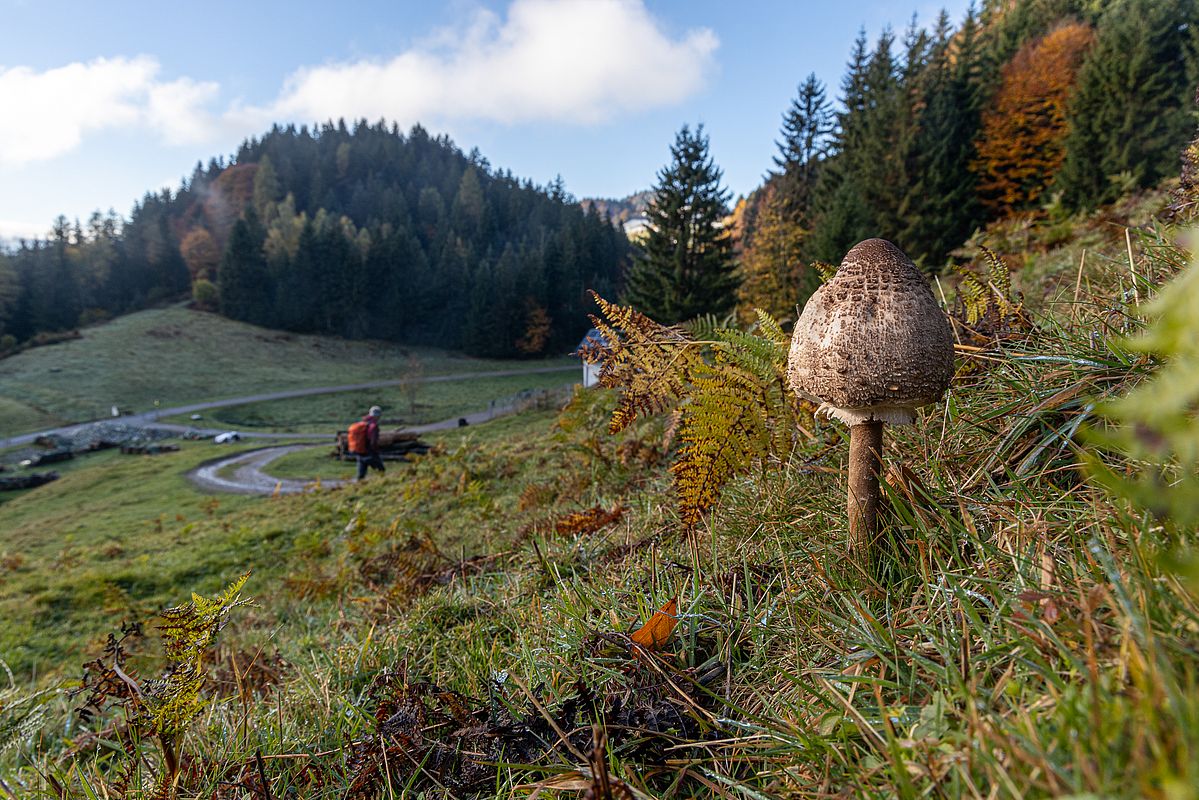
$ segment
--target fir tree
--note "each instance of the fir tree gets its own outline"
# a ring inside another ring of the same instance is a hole
[[[236,320],[268,324],[272,303],[271,290],[266,261],[262,246],[265,234],[258,222],[256,214],[251,209],[235,223],[218,272],[221,313]]]
[[[780,209],[796,222],[802,224],[809,218],[811,195],[820,163],[827,154],[830,136],[835,129],[832,111],[827,100],[824,87],[812,72],[799,87],[797,95],[784,115],[781,131],[782,141],[776,142],[779,152],[773,161],[781,171],[781,183],[779,190]]]
[[[891,48],[895,37],[886,29],[873,52],[867,52],[864,33],[859,34],[843,84],[842,110],[838,118],[839,133],[836,139],[836,154],[821,171],[813,204],[816,214],[809,245],[804,249],[817,260],[837,262],[852,244],[866,238],[878,236],[897,238],[904,181],[899,141],[901,118],[906,106]]]
[[[1189,138],[1192,125],[1190,115],[1194,86],[1190,81],[1195,43],[1192,31],[1199,25],[1199,3],[1194,0],[1121,0],[1108,6],[1100,20],[1096,41],[1083,63],[1068,111],[1069,132],[1065,140],[1066,158],[1057,181],[1067,203],[1073,208],[1090,208],[1116,198],[1122,188],[1116,178],[1126,176],[1140,186],[1151,185],[1177,170],[1176,154]]]
[[[659,172],[655,195],[647,214],[650,232],[629,273],[625,293],[626,302],[657,321],[672,324],[710,313],[723,316],[734,308],[739,280],[733,258],[731,239],[720,225],[730,193],[720,185],[722,174],[709,155],[708,142],[701,125],[693,132],[684,124],[671,147],[672,162]]]
[[[944,263],[950,251],[961,244],[981,221],[981,210],[976,198],[975,177],[969,168],[975,156],[975,139],[979,123],[980,93],[977,24],[971,10],[957,34],[951,34],[948,16],[942,11],[935,28],[931,51],[923,70],[915,77],[914,101],[919,108],[914,135],[909,144],[906,192],[900,214],[903,225],[899,238],[916,262],[936,266]]]

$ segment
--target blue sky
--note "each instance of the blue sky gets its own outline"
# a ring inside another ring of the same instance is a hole
[[[729,189],[747,194],[770,166],[781,117],[803,76],[814,71],[835,98],[854,36],[863,25],[872,40],[886,24],[901,32],[914,12],[928,26],[943,5],[959,24],[968,0],[845,0],[838,2],[694,0],[450,0],[446,2],[211,1],[206,3],[0,1],[0,237],[43,233],[57,214],[83,218],[97,208],[125,214],[145,191],[178,184],[197,161],[232,152],[240,141],[278,122],[310,122],[339,117],[397,120],[405,129],[418,120],[432,131],[448,133],[465,151],[476,146],[493,164],[543,184],[559,174],[576,197],[619,197],[651,186],[680,125],[703,123]]]

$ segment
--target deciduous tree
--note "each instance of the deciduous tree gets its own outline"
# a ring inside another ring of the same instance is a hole
[[[982,202],[993,215],[1004,216],[1013,211],[1035,205],[1060,168],[1065,158],[1066,116],[1067,104],[1077,70],[1094,37],[1089,25],[1076,22],[1061,25],[1043,37],[1029,42],[1002,68],[999,88],[982,117],[982,127],[974,169],[979,177],[979,191]]]

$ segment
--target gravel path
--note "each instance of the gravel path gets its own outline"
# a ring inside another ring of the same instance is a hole
[[[186,426],[157,422],[160,418],[249,403],[396,386],[403,384],[403,379],[262,393],[243,397],[229,398],[149,411],[117,418],[123,425],[153,427],[179,433],[193,429]],[[418,379],[422,383],[440,383],[480,378],[503,377],[563,372],[578,372],[577,366],[562,366],[507,370],[484,371],[427,376]],[[95,420],[11,437],[0,441],[0,447],[5,448],[30,444],[40,436],[71,435]],[[313,434],[238,432],[245,438],[292,440],[312,440]],[[216,434],[225,429],[199,429],[201,433]],[[423,429],[436,431],[436,427],[418,426],[411,429],[418,432]],[[436,426],[443,423],[431,423]]]
[[[213,460],[201,465],[188,473],[188,477],[201,488],[208,491],[241,494],[262,495],[278,493],[283,494],[299,493],[314,486],[316,482],[293,479],[282,479],[269,476],[262,471],[265,466],[283,455],[305,449],[327,445],[304,444],[263,448]],[[341,486],[346,481],[322,481],[321,486]],[[233,473],[227,477],[218,474],[235,467]]]
[[[291,494],[313,489],[315,480],[281,479],[266,474],[263,469],[276,459],[292,452],[315,447],[332,447],[332,439],[323,442],[266,447],[218,458],[202,464],[188,473],[188,478],[204,491],[256,495]],[[516,412],[517,408],[512,402],[460,417],[455,417],[432,423],[403,428],[407,431],[418,434],[458,427],[463,419],[471,426]],[[346,480],[324,480],[319,484],[324,488],[345,485]],[[310,434],[259,434],[263,436],[315,438]],[[233,473],[223,476],[219,474],[231,469]]]

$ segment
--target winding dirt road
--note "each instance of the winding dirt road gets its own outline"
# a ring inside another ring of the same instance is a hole
[[[250,403],[397,386],[404,384],[402,379],[281,391],[209,401],[170,408],[159,409],[120,417],[119,422],[133,426],[154,427],[175,432],[182,432],[195,429],[187,426],[158,422],[161,418]],[[505,377],[563,372],[578,372],[578,366],[561,366],[524,369],[483,371],[427,376],[418,379],[422,383],[440,383],[482,378]],[[40,436],[69,435],[88,425],[102,420],[84,422],[15,436],[0,441],[0,447],[22,446],[32,443]],[[244,438],[290,440],[312,440],[313,434],[239,432]],[[199,429],[200,433],[219,433],[222,429]]]
[[[190,471],[187,477],[203,491],[254,495],[293,494],[313,489],[317,484],[314,480],[282,479],[268,475],[263,470],[273,461],[287,454],[308,448],[332,446],[332,439],[324,442],[265,447],[211,460]],[[476,425],[516,412],[517,404],[509,402],[495,405],[485,410],[428,424],[405,427],[405,431],[418,434],[455,428],[464,421],[469,425]],[[340,486],[348,482],[344,480],[322,480],[319,485],[326,488]],[[303,437],[309,440],[314,438],[312,434],[277,434],[273,436]]]

